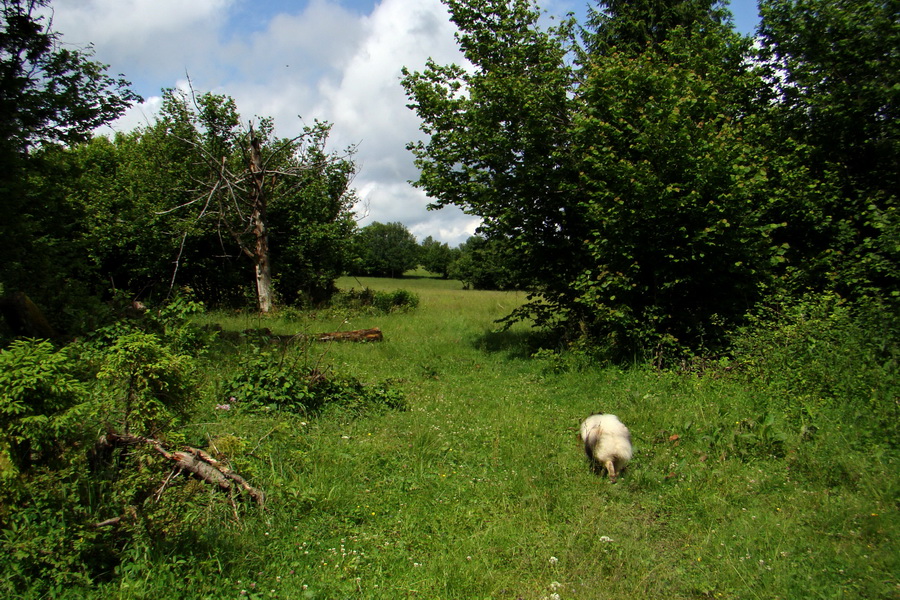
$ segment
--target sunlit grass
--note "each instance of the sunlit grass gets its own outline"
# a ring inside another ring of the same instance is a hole
[[[314,359],[369,382],[391,380],[406,394],[410,410],[351,417],[338,412],[315,419],[237,411],[206,416],[190,429],[201,440],[228,433],[244,441],[232,464],[270,495],[266,512],[243,508],[239,518],[211,526],[216,543],[193,558],[216,583],[197,577],[189,589],[169,583],[165,596],[224,598],[557,598],[860,598],[897,598],[900,525],[897,518],[898,474],[895,450],[854,440],[852,424],[820,420],[815,437],[767,415],[767,390],[723,379],[610,368],[560,369],[548,360],[530,358],[525,325],[497,334],[495,321],[525,299],[521,293],[463,291],[458,283],[425,278],[340,280],[341,286],[362,285],[384,290],[401,287],[419,294],[422,304],[412,312],[360,315],[336,314],[214,317],[230,329],[266,327],[281,335],[380,326],[384,342],[312,344],[304,350]],[[591,473],[576,437],[579,420],[596,411],[616,412],[634,433],[635,458],[616,485]],[[121,590],[117,597],[139,597]]]

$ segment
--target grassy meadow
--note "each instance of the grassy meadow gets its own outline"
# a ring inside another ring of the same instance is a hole
[[[411,276],[400,280],[342,278],[341,288],[407,289],[421,298],[417,309],[383,315],[331,310],[320,313],[282,313],[274,317],[211,314],[203,317],[233,331],[265,327],[281,335],[381,327],[383,343],[300,343],[283,350],[285,360],[305,361],[373,383],[387,380],[404,395],[409,409],[353,414],[337,409],[316,417],[244,409],[238,397],[227,412],[214,406],[227,400],[212,393],[184,434],[228,457],[233,468],[268,494],[263,512],[249,504],[187,511],[195,532],[187,545],[175,534],[170,549],[137,550],[117,571],[115,582],[100,586],[104,598],[242,598],[607,599],[900,598],[900,520],[897,513],[900,482],[896,452],[883,444],[869,444],[853,422],[831,419],[825,409],[801,427],[774,408],[784,403],[769,387],[726,377],[592,366],[548,355],[532,356],[525,325],[500,334],[493,323],[525,299],[519,292],[464,291],[458,282]],[[580,419],[596,411],[616,413],[633,432],[636,456],[615,485],[591,472],[576,437]]]

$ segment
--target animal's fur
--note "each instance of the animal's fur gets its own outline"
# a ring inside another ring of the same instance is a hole
[[[611,480],[615,481],[617,476],[632,458],[633,452],[630,433],[626,426],[613,414],[594,414],[585,419],[581,425],[581,438],[584,444],[585,452],[596,469],[605,468]]]

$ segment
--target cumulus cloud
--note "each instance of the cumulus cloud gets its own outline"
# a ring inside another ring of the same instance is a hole
[[[360,195],[367,204],[369,216],[362,223],[377,220],[383,222],[402,221],[421,239],[429,235],[456,245],[473,233],[477,221],[453,209],[430,213],[425,210],[429,199],[406,183],[417,176],[410,153],[405,149],[407,143],[420,137],[417,116],[405,106],[408,101],[400,83],[402,68],[421,69],[429,56],[440,62],[461,62],[462,58],[455,46],[454,28],[449,21],[446,9],[438,0],[384,0],[365,21],[362,36],[355,52],[343,68],[339,79],[321,81],[319,103],[312,112],[334,123],[337,138],[348,143],[359,143],[359,157],[362,169],[358,179]]]
[[[112,72],[123,72],[135,81],[152,79],[165,81],[165,77],[183,77],[186,69],[192,65],[198,69],[218,69],[216,52],[219,33],[227,21],[229,9],[235,0],[136,0],[54,0],[52,4],[54,29],[64,33],[66,42],[81,45],[92,43],[96,45],[98,58],[111,65]]]
[[[195,90],[228,94],[235,99],[244,118],[273,116],[279,135],[293,136],[314,119],[331,121],[333,150],[357,144],[360,170],[355,183],[361,201],[357,208],[361,226],[375,221],[404,223],[420,240],[430,236],[455,246],[471,236],[478,220],[455,209],[427,212],[428,198],[407,182],[418,175],[405,144],[420,137],[416,115],[410,111],[400,81],[402,68],[421,69],[429,56],[440,62],[461,62],[446,8],[439,0],[364,0],[354,3],[363,10],[354,11],[334,0],[310,0],[306,2],[253,2],[236,0],[54,0],[54,28],[64,34],[65,42],[77,44],[95,43],[97,59],[111,65],[111,72],[123,72],[146,99],[113,124],[112,129],[122,131],[151,122],[161,105],[160,89],[170,87],[186,88],[188,74]]]

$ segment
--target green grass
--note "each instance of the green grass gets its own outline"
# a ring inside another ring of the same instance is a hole
[[[372,383],[390,379],[406,394],[410,410],[352,417],[338,411],[313,419],[240,410],[213,411],[220,398],[211,397],[187,432],[192,439],[228,442],[233,466],[269,495],[266,511],[241,506],[238,519],[227,511],[194,515],[198,536],[191,553],[154,551],[123,566],[114,585],[101,586],[106,598],[342,598],[541,599],[724,598],[897,598],[900,594],[898,494],[900,490],[896,451],[883,444],[866,445],[852,423],[820,416],[813,434],[767,409],[772,400],[766,388],[728,379],[611,368],[559,369],[551,359],[532,359],[525,325],[498,334],[494,321],[525,300],[523,293],[463,291],[459,283],[416,276],[400,280],[342,279],[341,288],[406,289],[421,296],[416,311],[362,315],[327,311],[270,317],[211,315],[230,329],[269,327],[274,333],[289,334],[381,327],[383,343],[311,345],[302,349],[313,360]],[[576,437],[579,420],[595,411],[615,412],[634,432],[635,460],[615,485],[591,473]]]

